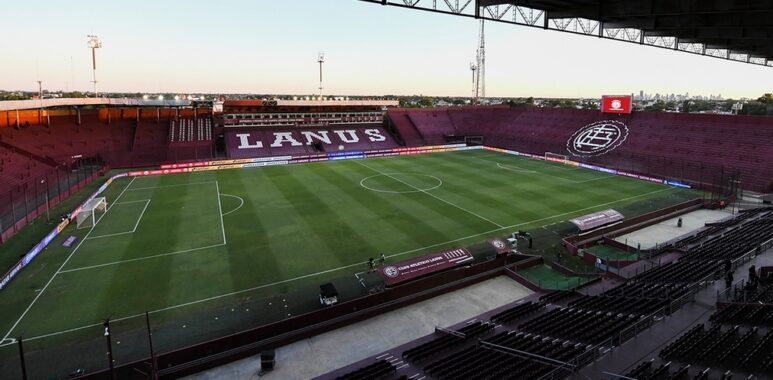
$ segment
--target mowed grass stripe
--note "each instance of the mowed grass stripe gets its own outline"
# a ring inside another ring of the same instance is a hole
[[[149,257],[184,251],[195,251],[199,248],[222,244],[222,240],[216,195],[216,188],[214,183],[149,189],[134,191],[140,197],[152,200],[135,232],[131,234],[120,235],[109,238],[89,240],[82,249],[84,254],[74,259],[65,269],[68,270]]]
[[[479,210],[487,215],[497,215],[499,220],[507,221],[507,225],[526,220],[534,219],[544,214],[544,206],[536,202],[532,202],[528,200],[541,197],[553,190],[554,183],[527,182],[509,179],[500,175],[488,168],[472,168],[459,161],[455,161],[445,157],[436,157],[426,156],[422,157],[420,167],[425,162],[434,164],[444,176],[444,186],[434,191],[457,202],[462,203]]]
[[[269,242],[271,223],[280,223],[273,215],[267,219],[264,212],[257,207],[255,193],[263,193],[255,190],[261,188],[260,184],[266,180],[264,173],[256,170],[247,175],[232,176],[225,172],[223,176],[219,178],[222,193],[240,197],[245,202],[240,209],[224,217],[224,223],[228,237],[233,243],[227,247],[227,256],[224,260],[227,264],[227,269],[232,289],[241,289],[252,286],[258,281],[272,280],[269,275],[281,276],[281,270],[277,262],[285,257],[275,253],[271,248]],[[245,271],[244,268],[259,268],[259,271]],[[249,242],[253,244],[237,244],[240,242]]]
[[[655,189],[662,188],[663,185],[602,173],[584,169],[571,169],[575,171],[582,171],[586,172],[590,179],[604,179],[604,183],[598,183],[592,182],[588,184],[583,183],[579,184],[566,183],[553,181],[554,187],[558,190],[562,190],[561,197],[576,197],[579,199],[585,199],[589,196],[593,197],[595,194],[614,197],[619,196],[621,191],[627,196],[638,194],[643,190],[648,189]],[[493,166],[495,161],[498,162],[502,161],[494,159],[490,161],[481,159],[482,160],[470,160],[470,166],[480,166],[482,169],[488,166],[487,162],[491,162]],[[503,154],[504,158],[519,160],[526,159]],[[521,176],[516,173],[509,174],[525,180],[527,175]],[[499,156],[499,154],[491,152],[482,152],[489,155]],[[557,165],[552,163],[545,163],[537,162],[538,164],[551,165]],[[467,153],[480,155],[480,152],[463,152]],[[451,158],[453,159],[461,159],[461,157]],[[549,179],[551,177],[542,177]]]
[[[447,228],[440,229],[436,228],[426,219],[417,218],[416,214],[422,215],[421,210],[415,213],[406,208],[413,202],[407,202],[404,196],[392,194],[381,194],[367,190],[359,186],[359,180],[366,174],[360,166],[350,164],[329,166],[324,170],[315,171],[314,175],[318,177],[337,189],[337,194],[343,204],[351,205],[351,214],[358,222],[359,228],[367,228],[371,239],[379,241],[380,251],[376,252],[357,252],[359,257],[355,257],[356,261],[361,262],[382,252],[388,252],[405,245],[422,246],[429,242],[447,238]]]
[[[442,167],[440,172],[446,173],[447,178],[443,187],[434,191],[445,197],[452,198],[459,202],[481,210],[488,215],[498,213],[511,224],[534,219],[549,212],[558,213],[573,209],[585,207],[580,204],[573,205],[569,202],[561,202],[557,205],[547,206],[553,199],[558,189],[556,181],[528,181],[518,177],[503,177],[502,173],[487,167],[476,168],[464,165],[464,161],[456,161],[452,158],[438,157],[431,155],[421,156],[422,161],[434,162]],[[543,200],[535,203],[534,199]],[[550,206],[554,210],[547,210]]]
[[[363,178],[377,176],[381,181],[369,182],[371,186],[375,184],[386,189],[406,191],[402,194],[380,193],[360,187],[356,192],[367,194],[377,200],[388,203],[392,207],[387,215],[398,222],[407,222],[411,227],[431,226],[432,231],[424,231],[438,234],[435,236],[452,238],[460,233],[472,232],[490,229],[491,225],[487,222],[473,217],[458,209],[443,202],[433,200],[414,188],[377,172],[372,169],[350,161],[345,168]],[[413,170],[398,174],[403,180],[416,182],[414,186],[421,186],[429,188],[434,186],[434,181],[429,183],[423,182],[424,178],[412,176]],[[401,249],[406,246],[402,244],[395,249]],[[355,182],[359,187],[359,181]],[[351,179],[356,181],[357,177]]]
[[[476,151],[467,151],[461,152],[468,158],[472,158],[476,161],[487,161],[493,165],[500,163],[506,166],[511,165],[529,171],[533,171],[536,173],[521,173],[525,175],[546,177],[550,177],[558,181],[570,183],[581,183],[585,181],[592,181],[616,177],[611,174],[593,171],[548,161],[539,161],[529,158],[512,155],[504,154],[482,150]]]
[[[614,175],[607,173],[597,172],[590,170],[555,162],[542,160],[536,160],[531,158],[482,150],[477,150],[473,151],[463,151],[470,156],[488,160],[500,158],[520,167],[529,170],[533,170],[561,177],[574,181],[581,181],[603,177],[614,177]]]
[[[325,253],[319,251],[315,260],[321,267],[327,267],[325,260],[330,256],[335,257],[338,264],[348,263],[353,247],[362,250],[372,252],[378,252],[378,247],[352,227],[346,215],[346,208],[333,208],[321,198],[319,194],[324,193],[327,189],[322,188],[323,184],[319,182],[312,183],[302,176],[302,172],[295,169],[302,168],[281,167],[276,170],[283,172],[282,181],[274,183],[289,196],[288,198],[307,227],[314,231],[328,248]],[[315,164],[315,169],[324,170]],[[297,264],[295,261],[287,264]]]
[[[304,254],[309,247],[313,247],[315,262],[336,265],[342,264],[337,257],[328,253],[336,248],[329,236],[324,235],[330,231],[315,227],[321,224],[310,212],[314,206],[313,200],[303,195],[310,192],[305,186],[295,187],[295,180],[291,178],[287,167],[271,167],[264,170],[254,170],[258,177],[246,180],[252,190],[247,193],[245,198],[251,200],[254,213],[244,219],[248,224],[235,226],[238,228],[245,228],[247,238],[251,230],[249,218],[255,218],[261,229],[267,230],[265,235],[259,234],[245,240],[236,238],[231,245],[243,245],[249,241],[254,254],[269,261],[269,268],[274,268],[273,272],[259,270],[254,274],[260,279],[260,283],[276,282],[291,275],[295,268],[302,264],[302,260],[308,260],[312,253]],[[254,172],[250,170],[244,173]]]
[[[125,315],[129,310],[116,309],[123,304],[148,305],[147,295],[152,293],[153,303],[163,304],[168,302],[170,290],[170,275],[172,271],[172,262],[170,258],[160,260],[154,260],[151,265],[116,266],[104,269],[110,276],[101,275],[104,280],[107,276],[109,283],[103,285],[99,309],[112,315]],[[177,202],[171,203],[165,202],[164,194],[156,194],[156,189],[149,191],[151,198],[156,200],[155,205],[171,206],[175,205],[179,207],[164,207],[163,212],[158,207],[153,207],[149,213],[147,223],[134,235],[130,237],[129,244],[124,248],[119,261],[137,257],[138,252],[150,253],[156,251],[153,240],[148,241],[142,238],[147,231],[155,232],[162,226],[174,226],[164,229],[167,241],[176,241],[187,236],[180,234],[179,226],[185,216],[180,206],[190,200],[191,186],[180,186],[168,191],[174,192]],[[136,270],[138,266],[143,270]]]
[[[421,188],[400,179],[392,173],[389,173],[389,169],[383,166],[379,169],[379,164],[370,165],[358,162],[361,165],[370,168],[375,172],[391,178],[397,182],[407,185],[417,192],[409,194],[416,196],[422,196],[426,198],[432,198],[429,204],[433,204],[432,208],[440,210],[450,218],[456,218],[463,217],[471,222],[476,218],[481,222],[486,222],[490,226],[503,227],[503,225],[491,219],[465,207],[438,196]],[[383,165],[383,160],[379,163]],[[458,214],[460,210],[463,214]],[[434,204],[439,204],[435,207]]]

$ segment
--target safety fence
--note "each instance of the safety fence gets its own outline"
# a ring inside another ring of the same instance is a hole
[[[746,302],[747,294],[744,290],[747,281],[743,279],[732,284],[723,291],[717,291],[716,300],[717,303],[737,302]],[[757,247],[750,250],[741,256],[733,260],[731,267],[734,272],[736,270],[741,266],[749,262],[756,257],[759,253],[764,252],[772,247],[773,247],[773,238],[762,243]]]
[[[104,164],[99,157],[79,158],[69,165],[63,165],[54,169],[43,175],[29,179],[24,183],[13,188],[0,195],[0,243],[4,242],[37,217],[46,214],[48,219],[57,222],[61,219],[59,215],[50,215],[50,209],[82,188],[98,177],[99,174],[105,170]]]

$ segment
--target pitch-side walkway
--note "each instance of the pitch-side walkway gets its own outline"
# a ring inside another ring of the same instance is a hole
[[[433,333],[436,326],[447,328],[532,294],[530,290],[505,276],[501,276],[465,288],[424,301],[348,326],[282,347],[276,350],[276,369],[261,378],[268,379],[309,379],[329,372],[384,352]],[[260,359],[258,355],[190,376],[189,379],[247,379],[256,378],[260,368]]]
[[[653,225],[618,237],[615,240],[622,243],[626,243],[632,247],[637,247],[641,243],[641,249],[649,249],[655,246],[656,244],[661,245],[666,242],[704,227],[705,223],[712,222],[727,218],[733,215],[731,209],[719,210],[700,209],[680,216],[669,219]],[[683,221],[683,227],[677,227],[677,222],[680,217]]]

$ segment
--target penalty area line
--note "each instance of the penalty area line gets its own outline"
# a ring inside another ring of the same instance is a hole
[[[219,210],[219,216],[221,224],[222,235],[223,239],[223,245],[227,244],[225,230],[224,225],[223,214],[220,196],[219,186],[219,182],[215,181],[217,193],[217,198]]]
[[[146,190],[162,188],[178,187],[183,186],[199,185],[216,183],[218,181],[207,181],[205,182],[195,182],[178,184],[164,185],[145,187],[140,187],[129,189],[131,191]],[[136,178],[138,177],[133,177]]]
[[[6,341],[13,331],[23,319],[37,301],[54,280],[61,272],[61,271],[90,235],[101,220],[109,211],[112,207],[108,207],[106,211],[100,217],[76,246],[57,270],[32,301],[27,307],[15,323],[14,323],[0,342]],[[118,201],[132,184],[137,177],[133,177],[132,179],[118,196],[115,201]]]
[[[518,167],[517,169],[511,168],[507,166],[503,166],[502,164],[497,162],[497,165],[499,168],[515,172],[524,173],[537,173],[536,171],[524,169]]]
[[[133,262],[146,260],[163,257],[170,256],[198,251],[213,248],[224,246],[227,245],[224,243],[219,243],[213,245],[171,252],[142,257],[131,259],[122,260],[118,261],[75,268],[66,270],[62,270],[58,273],[67,273],[92,269],[116,265]]]
[[[146,203],[134,226],[132,230],[123,232],[109,234],[103,235],[93,236],[86,238],[91,240],[96,239],[110,237],[125,235],[131,234],[135,233],[142,218],[149,205],[150,201],[149,199],[147,200],[135,201],[116,203],[113,204],[130,204],[142,202],[146,202]]]

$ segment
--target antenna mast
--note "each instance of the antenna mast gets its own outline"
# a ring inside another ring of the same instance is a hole
[[[478,68],[477,75],[477,83],[476,100],[479,97],[486,98],[485,62],[485,42],[484,23],[484,19],[480,19],[479,46],[477,52],[477,64]]]
[[[98,36],[94,35],[88,35],[88,48],[91,49],[92,55],[92,61],[93,81],[92,79],[93,86],[94,96],[98,97],[97,89],[96,70],[96,49],[101,48],[103,44],[99,40]]]

